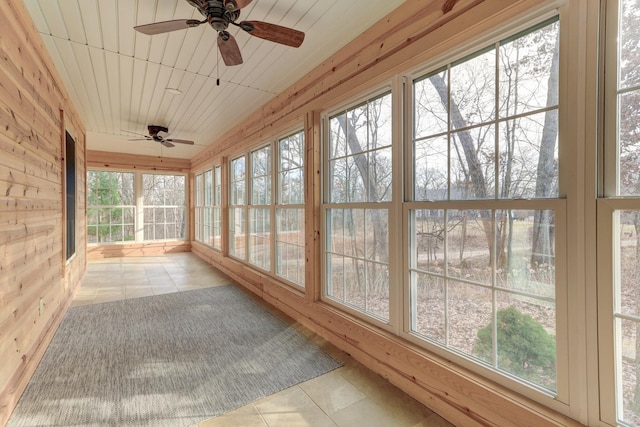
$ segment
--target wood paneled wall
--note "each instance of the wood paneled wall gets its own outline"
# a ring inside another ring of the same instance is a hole
[[[196,242],[192,243],[192,251],[219,268],[253,292],[348,353],[455,424],[463,426],[488,425],[510,426],[579,425],[576,421],[492,383],[398,337],[339,311],[320,301],[320,172],[320,112],[336,106],[350,98],[367,92],[401,72],[420,66],[430,59],[453,50],[515,16],[524,16],[535,8],[548,7],[551,2],[532,0],[434,0],[430,1],[408,0],[402,7],[393,12],[258,111],[248,120],[221,137],[192,160],[192,171],[200,171],[244,151],[290,127],[304,123],[307,148],[306,161],[306,294],[302,296],[269,276]]]
[[[86,270],[85,234],[85,130],[73,107],[68,101],[68,96],[21,0],[5,0],[0,3],[0,122],[0,425],[4,425],[38,364]],[[65,255],[64,180],[64,135],[66,129],[76,140],[76,254],[68,262]]]

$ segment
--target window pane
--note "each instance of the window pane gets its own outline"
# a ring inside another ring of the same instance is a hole
[[[251,204],[256,205],[266,205],[271,203],[271,163],[270,146],[268,146],[251,153],[252,170],[251,183],[252,195],[251,200]]]
[[[619,87],[621,89],[640,85],[640,75],[638,72],[640,65],[640,59],[637,54],[638,45],[640,45],[640,32],[637,31],[640,26],[640,5],[637,0],[620,0],[618,47],[619,45],[619,64],[620,68],[619,73],[620,78]]]
[[[186,230],[185,215],[185,208],[186,199],[185,188],[186,180],[184,175],[173,175],[143,174],[144,223],[144,239],[148,241],[155,240],[184,239]]]
[[[329,209],[326,214],[330,218],[327,247],[328,254],[327,275],[330,282],[326,292],[329,296],[368,314],[387,320],[389,315],[388,236],[388,211],[384,209]],[[342,286],[332,281],[342,279]],[[338,263],[338,267],[333,266],[334,261]],[[333,269],[338,268],[338,273]]]
[[[491,255],[492,239],[492,215],[490,211],[468,210],[449,210],[447,216],[447,250],[446,263],[448,276],[467,280],[482,284],[491,285],[493,281],[493,272]]]
[[[413,274],[412,281],[415,285],[415,290],[412,298],[413,304],[412,310],[415,317],[412,323],[412,330],[424,336],[429,339],[445,344],[446,342],[446,329],[445,325],[446,319],[446,296],[444,283],[443,279],[418,272]]]
[[[628,196],[640,196],[640,171],[638,167],[640,163],[640,133],[638,130],[640,102],[640,90],[636,90],[619,96],[619,122],[618,126],[619,138],[619,195]]]
[[[106,171],[91,171],[87,171],[87,201],[88,205],[87,216],[87,221],[89,237],[89,243],[111,243],[135,240],[135,235],[123,227],[124,224],[133,224],[135,219],[134,192],[134,173],[129,173]]]
[[[417,141],[414,146],[414,199],[419,201],[436,200],[448,200],[448,140],[446,136],[436,137]]]
[[[245,157],[241,157],[231,161],[231,169],[230,188],[231,192],[230,197],[230,205],[243,205],[246,203],[245,198],[246,187],[245,176]]]
[[[451,67],[450,73],[451,105],[451,124],[453,129],[460,129],[479,124],[490,122],[495,118],[495,83],[496,65],[495,61],[496,53],[494,48],[486,52],[473,57]],[[438,83],[436,87],[438,91],[442,91]],[[430,77],[435,80],[438,75]]]
[[[448,103],[449,96],[448,89],[448,71],[445,69],[414,82],[414,138],[417,139],[446,132],[449,130]]]
[[[497,359],[494,364],[498,368],[553,391],[557,389],[556,382],[557,374],[556,365],[556,320],[554,304],[533,298],[529,298],[502,292],[498,292],[496,297],[497,301],[497,327],[493,329],[494,321],[478,333],[475,350],[481,358],[486,359],[490,332],[492,339],[496,333],[497,351]]]
[[[496,243],[499,252],[505,259],[504,267],[497,270],[497,285],[506,288],[533,295],[555,299],[555,223],[554,212],[549,210],[514,211],[497,211],[496,216],[497,235],[501,236]]]
[[[276,270],[277,274],[295,283],[304,285],[305,263],[304,209],[299,209],[289,208],[287,209],[278,209],[277,214],[278,220],[277,225],[276,248],[277,253]]]
[[[499,69],[500,117],[507,117],[557,105],[558,101],[558,56],[559,24],[557,21],[508,42],[501,44],[499,50]]]
[[[421,209],[410,212],[413,248],[410,263],[411,330],[441,346],[463,352],[468,356],[480,359],[494,369],[505,371],[550,390],[556,390],[556,368],[555,245],[554,212],[550,210],[435,210]],[[512,317],[525,324],[524,329],[511,325]],[[506,338],[499,335],[506,330],[511,331]],[[499,332],[496,339],[495,319]]]
[[[241,259],[245,259],[246,236],[245,235],[245,208],[229,208],[229,254]]]
[[[551,110],[545,113],[535,114],[505,121],[500,123],[499,156],[499,198],[549,198],[558,196],[558,155],[557,148],[558,126],[558,110]]]
[[[392,197],[391,180],[392,161],[391,146],[392,140],[391,115],[391,94],[388,93],[330,118],[329,165],[329,201],[336,203],[348,203],[390,201]]]
[[[278,163],[279,167],[279,179],[278,204],[304,204],[304,133],[300,132],[279,141],[279,159]]]
[[[257,209],[251,208],[249,211],[249,225],[250,229],[249,242],[249,262],[266,270],[270,270],[270,209]]]
[[[495,197],[495,129],[494,124],[461,131],[451,134],[451,146],[450,199],[455,200],[486,199]]]

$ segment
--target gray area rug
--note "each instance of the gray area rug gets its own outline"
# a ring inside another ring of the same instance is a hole
[[[93,305],[70,307],[7,426],[190,426],[339,367],[340,364],[307,339],[241,291],[232,285]]]

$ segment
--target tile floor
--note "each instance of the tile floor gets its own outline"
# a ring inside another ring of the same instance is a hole
[[[273,308],[268,308],[343,363],[343,367],[311,380],[304,382],[215,418],[200,423],[198,427],[304,427],[311,426],[424,427],[451,427],[449,423],[320,337]],[[234,282],[219,271],[189,252],[155,257],[129,257],[89,261],[86,278],[74,299],[72,305],[92,304],[228,284]]]

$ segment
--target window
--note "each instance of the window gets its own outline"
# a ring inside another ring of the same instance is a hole
[[[559,23],[555,18],[413,80],[412,89],[413,109],[411,199],[404,207],[409,223],[410,254],[407,261],[409,289],[409,331],[413,336],[552,393],[557,392],[557,294],[562,291],[562,278],[556,273],[556,240],[563,238],[564,200],[559,200],[558,130],[558,53]]]
[[[246,158],[243,156],[230,161],[230,191],[229,214],[229,253],[230,255],[243,260],[246,258],[246,238],[245,234],[246,226],[245,222],[246,216]]]
[[[75,240],[76,236],[75,230],[76,222],[76,165],[75,142],[69,133],[65,131],[65,181],[66,195],[65,199],[66,231],[66,260],[70,259],[76,252],[76,244]]]
[[[218,250],[222,250],[221,217],[222,194],[221,171],[221,166],[217,165],[214,169],[214,182],[213,213],[213,247]]]
[[[604,192],[598,202],[598,229],[599,285],[601,377],[604,397],[612,396],[615,404],[601,406],[604,420],[612,424],[627,425],[640,425],[640,280],[640,184],[640,137],[638,133],[640,102],[640,4],[634,0],[608,1],[607,18],[605,105],[604,168]]]
[[[270,242],[271,230],[271,188],[272,184],[271,165],[271,146],[267,146],[251,152],[251,201],[249,211],[249,262],[252,264],[265,270],[270,270],[271,264],[271,246]]]
[[[185,218],[186,209],[185,202],[185,177],[180,175],[142,174],[143,190],[144,241],[163,240],[184,239],[186,227]]]
[[[184,240],[186,231],[186,198],[185,193],[186,179],[185,175],[151,174],[136,172],[124,172],[87,170],[87,240],[89,244],[100,244],[162,240]],[[201,237],[203,232],[201,219],[202,207],[197,205],[203,202],[196,194],[196,238]],[[202,183],[201,178],[196,177],[196,187]]]
[[[304,205],[304,132],[299,132],[278,141],[277,150],[278,160],[277,164],[278,170],[277,180],[278,182],[276,215],[277,219],[276,240],[276,274],[298,285],[304,285],[305,267],[305,231],[304,224],[305,220]]]
[[[134,173],[89,170],[87,174],[87,188],[88,192],[87,199],[88,208],[87,215],[87,243],[109,243],[135,241],[135,221],[136,211],[134,187]]]
[[[327,125],[328,140],[325,144],[325,196],[324,211],[326,236],[325,241],[325,296],[332,301],[384,322],[389,322],[389,214],[392,197],[392,133],[391,92],[386,93],[330,116]]]
[[[195,177],[195,222],[194,226],[195,230],[195,240],[202,243],[205,243],[203,228],[204,208],[204,200],[203,193],[204,189],[203,184],[203,174],[197,174]]]
[[[204,189],[203,229],[203,243],[212,246],[213,242],[213,201],[213,170],[208,170],[204,172]]]

